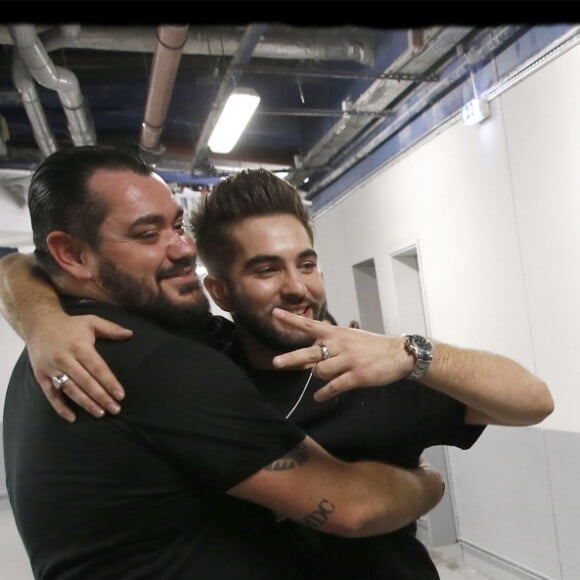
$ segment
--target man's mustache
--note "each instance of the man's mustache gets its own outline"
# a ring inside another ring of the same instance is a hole
[[[160,281],[163,279],[172,277],[180,275],[186,271],[192,269],[195,273],[196,264],[196,260],[186,259],[185,258],[180,260],[176,261],[170,266],[166,268],[158,270],[156,276],[156,280]],[[197,283],[199,286],[199,279]]]

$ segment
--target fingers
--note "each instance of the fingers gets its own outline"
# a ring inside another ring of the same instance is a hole
[[[102,406],[114,408],[116,405],[116,401],[120,401],[124,399],[125,395],[124,389],[103,359],[100,356],[96,350],[92,349],[86,353],[79,353],[77,356],[78,365],[74,368],[75,372],[74,378],[80,388],[84,390],[87,394]]]
[[[324,338],[333,327],[323,322],[304,317],[279,308],[274,308],[272,312],[274,317],[288,325],[288,326],[297,330],[301,330],[316,338]]]
[[[84,366],[77,364],[74,369],[68,372],[69,379],[61,388],[61,392],[65,393],[68,397],[92,415],[98,418],[102,417],[106,412],[113,414],[117,414],[120,410],[120,406],[116,399],[110,394],[111,390],[121,401],[124,394],[118,382],[107,367],[106,370],[93,371],[96,376],[86,370]]]
[[[53,371],[48,378],[44,371],[41,376],[35,372],[36,377],[44,393],[51,405],[60,416],[69,422],[73,422],[76,418],[75,414],[66,403],[66,398],[70,399],[94,417],[101,418],[106,412],[117,414],[120,410],[119,400],[124,399],[124,391],[120,384],[105,363],[96,354],[85,359],[78,354],[76,358],[58,361],[58,371]],[[57,390],[52,383],[51,377],[64,373],[70,378]]]
[[[41,388],[43,391],[50,404],[60,417],[72,424],[76,419],[76,415],[65,402],[63,395],[59,390],[55,389],[50,379],[39,381]]]
[[[353,373],[349,372],[345,372],[340,374],[331,380],[315,392],[313,396],[316,401],[321,402],[329,399],[356,386],[356,382]],[[326,378],[320,375],[318,368],[321,365],[317,365],[315,373],[320,378]]]
[[[320,344],[315,343],[314,345],[279,355],[273,358],[273,364],[276,368],[295,369],[305,369],[312,368],[322,360]]]
[[[60,392],[68,397],[69,399],[73,401],[83,409],[96,418],[102,418],[105,414],[105,409],[86,394],[74,381],[72,378],[61,387]],[[115,411],[116,414],[121,408],[116,403],[118,410]],[[111,409],[110,412],[114,412]]]

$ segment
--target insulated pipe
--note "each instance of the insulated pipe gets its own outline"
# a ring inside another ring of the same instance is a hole
[[[374,65],[375,53],[372,33],[365,29],[348,26],[336,31],[325,28],[293,27],[281,25],[270,25],[271,34],[260,42],[253,56],[259,58],[281,60],[300,60],[322,62],[336,61],[352,62],[367,66]],[[67,48],[145,53],[152,52],[155,48],[150,28],[139,26],[97,26],[83,25],[80,35],[66,44]],[[237,53],[243,35],[243,31],[234,31],[230,28],[214,26],[190,27],[187,40],[183,48],[183,55],[232,56]],[[0,44],[6,44],[4,28],[0,26]]]
[[[33,131],[34,137],[43,157],[46,157],[57,150],[57,145],[53,134],[47,121],[45,113],[39,98],[34,79],[19,56],[18,51],[14,51],[12,66],[13,80],[16,88],[21,95],[22,101]]]
[[[69,70],[54,65],[38,36],[34,25],[20,24],[8,26],[11,37],[22,59],[37,82],[43,86],[57,92],[67,118],[69,132],[75,146],[96,144],[96,138],[93,124],[84,101],[76,76]]]
[[[55,137],[49,125],[41,102],[39,98],[34,79],[22,60],[18,50],[13,50],[13,81],[22,98],[23,104],[31,125],[35,139],[43,157],[46,157],[58,149]],[[73,39],[79,35],[80,25],[63,25],[57,28],[52,28],[41,34],[43,43],[49,52],[58,48],[64,43]]]
[[[147,98],[140,136],[140,148],[145,151],[153,153],[160,153],[159,147],[161,136],[164,126],[182,54],[183,47],[187,39],[188,25],[177,26],[164,25],[157,28],[157,40],[151,68]]]

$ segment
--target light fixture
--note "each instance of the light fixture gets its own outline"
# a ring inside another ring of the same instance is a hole
[[[215,153],[229,153],[233,148],[244,130],[255,111],[260,101],[260,97],[253,89],[247,88],[235,88],[226,101],[220,116],[208,141],[208,146],[211,151]]]

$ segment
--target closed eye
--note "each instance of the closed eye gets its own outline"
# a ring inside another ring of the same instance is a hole
[[[151,243],[157,240],[159,236],[159,230],[155,229],[151,229],[153,230],[148,230],[136,233],[135,236],[137,239],[148,243]]]
[[[273,274],[278,271],[278,268],[276,268],[272,266],[265,266],[255,270],[255,274],[259,276],[267,276]]]
[[[312,271],[317,269],[317,263],[312,261],[307,261],[309,262],[304,262],[300,264],[299,268],[304,271]]]

